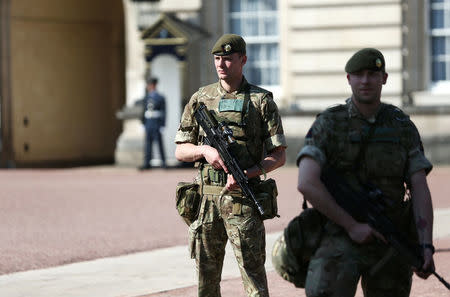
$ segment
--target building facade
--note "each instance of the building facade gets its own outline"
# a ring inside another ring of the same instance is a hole
[[[345,63],[356,50],[366,47],[376,47],[384,53],[387,61],[388,82],[383,91],[383,100],[400,107],[409,113],[421,132],[428,156],[435,162],[450,163],[450,132],[446,128],[450,123],[450,0],[385,0],[294,0],[280,1],[256,0],[191,1],[159,1],[134,2],[142,23],[141,28],[152,25],[151,18],[145,18],[149,11],[154,15],[169,13],[206,30],[209,34],[198,40],[200,46],[193,56],[187,56],[189,68],[200,80],[188,82],[183,101],[200,86],[217,80],[209,50],[216,39],[223,33],[235,33],[244,36],[248,45],[248,61],[244,71],[248,80],[272,91],[282,113],[289,145],[288,160],[292,163],[307,131],[317,113],[328,106],[343,102],[351,93],[344,70]]]
[[[292,163],[306,133],[318,112],[328,106],[343,102],[351,93],[343,67],[353,52],[364,47],[376,47],[384,53],[387,61],[388,82],[383,91],[383,101],[399,106],[410,114],[422,135],[428,157],[438,163],[450,163],[450,105],[450,0],[229,0],[217,1],[195,0],[122,0],[110,1],[36,0],[32,6],[22,0],[1,0],[0,42],[1,58],[1,164],[49,164],[55,161],[70,163],[75,160],[105,161],[114,159],[117,165],[135,166],[141,163],[143,150],[143,128],[136,116],[135,102],[143,97],[146,74],[160,77],[160,91],[167,96],[170,117],[164,135],[169,165],[175,165],[173,139],[184,104],[199,87],[217,81],[210,50],[216,39],[224,33],[241,34],[247,42],[248,58],[245,73],[248,80],[272,91],[281,111],[288,141],[288,160]]]

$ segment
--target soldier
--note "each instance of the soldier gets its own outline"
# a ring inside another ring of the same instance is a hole
[[[234,152],[241,168],[246,172],[250,184],[258,183],[260,175],[271,171],[285,164],[285,148],[287,147],[278,110],[270,92],[248,83],[243,75],[243,68],[247,61],[245,40],[240,36],[226,33],[215,43],[212,52],[219,81],[201,88],[193,95],[185,107],[175,141],[177,145],[175,155],[178,160],[190,162],[196,161],[200,164],[198,180],[202,185],[202,204],[198,219],[190,227],[191,256],[195,257],[198,274],[198,296],[221,296],[220,289],[221,273],[227,239],[231,243],[240,269],[246,293],[250,296],[269,296],[264,265],[265,261],[265,227],[256,207],[248,199],[243,196],[233,177],[228,172],[216,149],[203,143],[203,134],[194,117],[194,112],[201,101],[233,130],[238,146]],[[221,196],[224,186],[229,193]]]
[[[388,198],[386,202],[386,215],[412,239],[415,235],[423,251],[424,260],[423,267],[415,273],[422,278],[427,278],[434,269],[432,237],[433,217],[431,197],[425,176],[433,169],[431,164],[424,156],[419,133],[409,117],[396,107],[381,102],[382,85],[386,84],[388,75],[385,71],[385,59],[380,51],[367,47],[355,53],[348,61],[345,68],[348,82],[352,90],[352,96],[344,104],[329,108],[318,116],[306,136],[305,145],[298,154],[297,160],[299,164],[298,189],[315,208],[328,218],[320,245],[311,259],[306,278],[306,296],[354,296],[360,276],[363,290],[365,296],[409,296],[412,279],[412,268],[403,262],[400,257],[392,257],[377,271],[371,274],[370,269],[383,258],[388,249],[384,237],[367,224],[357,221],[335,202],[321,179],[321,173],[325,166],[332,166],[346,178],[351,186],[356,188],[360,181],[369,182],[382,190]],[[412,213],[407,211],[412,202]],[[405,192],[411,195],[405,199]]]
[[[157,86],[158,80],[155,78],[150,78],[147,84],[146,95],[143,101],[143,115],[141,120],[145,128],[145,143],[144,162],[140,169],[143,170],[151,169],[152,150],[153,142],[157,142],[162,162],[161,167],[165,169],[166,165],[164,147],[161,132],[162,128],[165,126],[166,110],[165,98],[157,90]]]

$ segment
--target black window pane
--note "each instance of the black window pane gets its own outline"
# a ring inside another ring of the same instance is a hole
[[[230,12],[237,12],[241,11],[241,0],[230,0]]]
[[[261,10],[268,11],[276,11],[277,9],[277,1],[275,0],[262,0],[261,3]]]
[[[247,36],[257,36],[258,34],[258,21],[256,17],[248,17],[243,20],[242,35]]]
[[[242,1],[242,11],[257,11],[258,9],[258,0],[245,0],[247,1]]]
[[[278,44],[269,44],[267,45],[268,49],[268,59],[270,60],[274,60],[278,61],[279,57],[279,49]]]
[[[268,73],[269,71],[269,85],[278,85],[279,83],[279,68],[277,67],[270,67]]]
[[[244,68],[244,74],[247,79],[249,83],[258,85],[261,84],[261,74],[260,69],[258,69],[249,65],[247,66],[249,67]]]
[[[442,10],[432,10],[431,13],[431,28],[434,29],[440,28],[444,28],[444,11]]]
[[[242,35],[243,33],[241,27],[241,19],[239,18],[231,18],[230,21],[230,25],[231,33],[238,34],[238,35]]]
[[[432,80],[435,81],[445,80],[446,76],[445,75],[445,63],[443,62],[438,62],[434,61],[432,67],[433,67],[432,72]]]
[[[446,51],[445,50],[445,37],[433,37],[432,40],[432,55],[435,56],[440,55],[444,55]]]
[[[278,30],[277,19],[278,18],[274,17],[263,18],[264,32],[261,34],[264,35],[270,35],[268,36],[278,35]]]
[[[261,45],[259,44],[248,44],[247,47],[247,51],[248,61],[250,62],[259,61],[261,58]]]

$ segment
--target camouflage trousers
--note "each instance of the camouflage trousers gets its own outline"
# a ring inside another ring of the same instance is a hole
[[[203,200],[203,219],[199,224],[193,223],[190,227],[190,240],[191,256],[196,259],[196,266],[198,274],[198,297],[220,297],[220,283],[226,243],[230,241],[239,267],[245,290],[248,296],[257,297],[264,297],[269,296],[265,268],[265,228],[261,219],[247,199],[239,198],[226,195],[222,196],[216,195],[204,195]],[[240,202],[237,214],[235,203],[238,199]]]
[[[394,256],[378,270],[371,274],[371,270],[383,257],[389,249],[383,243],[373,243],[361,245],[354,243],[343,229],[332,223],[328,222],[325,227],[325,232],[320,245],[310,262],[307,275],[305,289],[307,297],[324,296],[346,297],[355,295],[358,283],[360,278],[363,291],[365,297],[405,297],[409,296],[412,282],[412,268],[400,261],[398,256]]]

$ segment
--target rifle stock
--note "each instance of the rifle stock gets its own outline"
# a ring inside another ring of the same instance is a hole
[[[384,210],[388,201],[381,191],[377,188],[371,185],[361,185],[363,190],[358,192],[353,190],[345,179],[331,167],[327,167],[323,169],[321,179],[327,189],[339,205],[351,215],[355,220],[368,223],[373,228],[385,237],[388,242],[407,263],[419,270],[420,270],[423,264],[423,256],[417,245],[412,243],[402,234],[391,220],[384,214]],[[450,284],[441,277],[435,270],[431,271],[446,288],[450,290]]]
[[[230,150],[231,146],[234,144],[234,140],[231,129],[223,123],[219,123],[203,103],[200,103],[194,115],[198,123],[204,131],[206,135],[205,139],[207,144],[215,148],[218,152],[225,165],[240,187],[244,196],[252,200],[256,206],[259,212],[262,216],[265,214],[263,209],[248,184],[248,178],[244,172],[240,167],[236,159]]]

